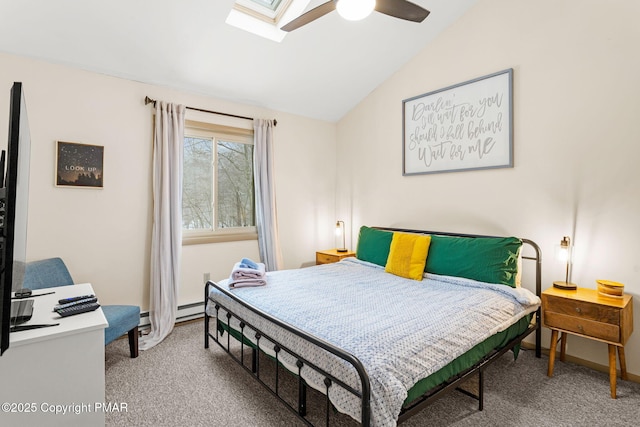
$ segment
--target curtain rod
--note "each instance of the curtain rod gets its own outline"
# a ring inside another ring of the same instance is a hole
[[[193,107],[185,106],[185,108],[195,111],[197,111],[214,114],[226,116],[236,118],[250,120],[254,120],[254,118],[226,113],[203,109]],[[152,103],[155,107],[156,101],[145,95],[145,105]],[[275,127],[277,124],[277,120],[273,120]]]

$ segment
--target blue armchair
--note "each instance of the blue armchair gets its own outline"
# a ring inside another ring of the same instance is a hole
[[[128,332],[130,352],[131,358],[138,357],[138,327],[140,319],[140,309],[138,306],[124,305],[103,305],[101,307],[108,322],[108,326],[105,330],[105,345],[106,345]],[[30,262],[26,265],[23,287],[34,290],[51,287],[74,285],[73,280],[67,268],[62,259],[58,258],[51,258],[42,260]]]

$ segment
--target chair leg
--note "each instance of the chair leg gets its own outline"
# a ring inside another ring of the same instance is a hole
[[[138,356],[138,326],[136,326],[128,332],[129,345],[130,349],[130,357],[133,358],[137,358]]]

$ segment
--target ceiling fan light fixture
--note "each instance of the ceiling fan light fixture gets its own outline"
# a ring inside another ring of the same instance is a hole
[[[337,0],[336,4],[336,8],[339,14],[345,19],[355,21],[364,19],[371,14],[375,7],[376,0]]]

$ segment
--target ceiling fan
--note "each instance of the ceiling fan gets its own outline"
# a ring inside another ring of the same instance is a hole
[[[282,27],[281,30],[289,32],[301,27],[337,9],[339,14],[346,19],[355,20],[363,19],[370,14],[373,10],[400,19],[416,22],[421,22],[429,15],[429,11],[417,5],[406,0],[330,0],[312,9],[291,21]]]

